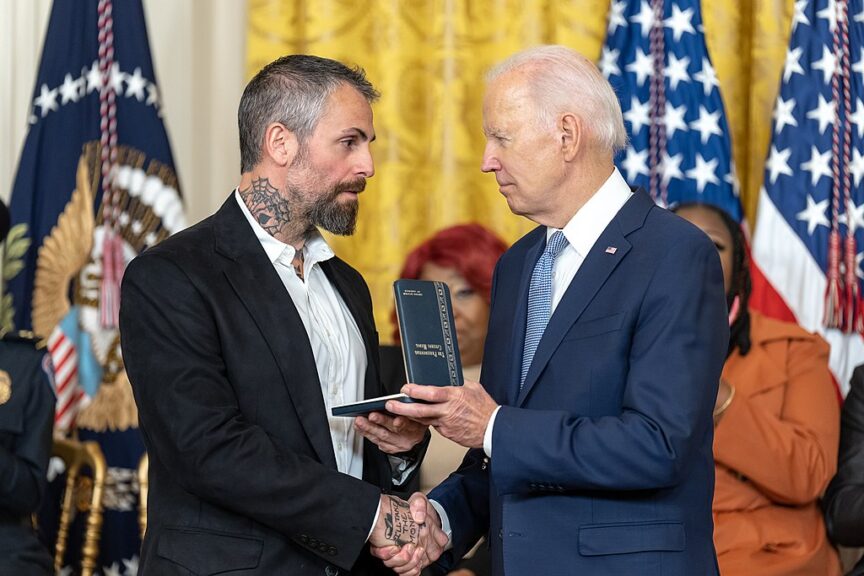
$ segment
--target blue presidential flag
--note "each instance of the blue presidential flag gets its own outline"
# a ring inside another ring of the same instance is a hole
[[[608,19],[607,36],[598,66],[618,94],[630,140],[628,148],[616,158],[616,165],[631,185],[644,187],[660,205],[688,202],[711,203],[723,208],[739,221],[743,218],[727,123],[718,81],[707,50],[698,0],[613,0]]]
[[[46,338],[56,373],[57,408],[55,425],[61,433],[79,428],[79,437],[100,442],[109,468],[104,500],[105,511],[99,573],[123,576],[136,573],[138,540],[136,468],[143,452],[131,390],[124,368],[117,325],[120,280],[126,263],[142,250],[186,226],[173,159],[160,112],[162,105],[152,64],[141,0],[54,0],[28,119],[29,127],[10,201],[13,228],[3,273],[11,277],[3,302],[6,320]]]
[[[791,37],[773,116],[774,122],[759,201],[753,244],[753,259],[761,273],[754,275],[752,304],[774,316],[796,321],[807,330],[820,333],[831,345],[830,366],[841,391],[845,392],[854,367],[864,361],[864,346],[862,342],[861,265],[864,254],[864,116],[864,7],[861,0],[796,0]]]

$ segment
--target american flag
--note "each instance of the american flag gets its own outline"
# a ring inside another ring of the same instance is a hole
[[[137,468],[144,450],[137,424],[137,414],[123,365],[116,322],[117,290],[125,263],[140,251],[186,226],[170,147],[161,116],[161,101],[153,69],[141,0],[55,0],[52,9],[27,122],[29,126],[9,205],[18,245],[11,268],[8,250],[4,264],[5,276],[13,275],[2,304],[13,307],[17,328],[30,328],[46,338],[56,373],[57,406],[54,430],[62,434],[77,429],[78,439],[98,441],[108,466],[103,502],[104,513],[97,574],[128,576],[136,573],[139,547]],[[80,538],[73,523],[67,562],[62,574],[71,573]],[[39,524],[50,533],[51,522],[42,517]]]
[[[699,1],[693,0],[613,0],[610,9],[606,39],[598,66],[619,95],[630,140],[628,148],[616,158],[616,165],[631,185],[644,187],[661,206],[685,202],[700,202],[718,205],[740,221],[743,217],[725,113],[719,90],[719,83],[706,48]]]
[[[794,5],[792,33],[773,116],[772,140],[765,166],[764,184],[760,192],[753,244],[754,278],[752,305],[775,317],[796,321],[808,330],[820,333],[831,345],[830,366],[838,384],[845,395],[853,368],[864,361],[864,347],[860,333],[862,322],[860,296],[864,239],[864,191],[861,180],[864,175],[864,96],[861,79],[864,74],[864,11],[861,0],[797,0]]]

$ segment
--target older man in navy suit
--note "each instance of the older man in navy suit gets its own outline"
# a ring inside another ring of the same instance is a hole
[[[434,425],[446,436],[471,448],[460,468],[426,498],[418,493],[411,498],[415,520],[439,523],[450,536],[450,548],[437,563],[444,570],[487,533],[494,575],[714,575],[718,573],[712,538],[712,413],[729,336],[721,268],[714,246],[702,232],[658,206],[642,190],[632,191],[614,166],[612,157],[627,141],[620,107],[612,89],[590,61],[565,47],[546,46],[517,54],[491,71],[483,113],[487,140],[482,169],[494,175],[512,211],[539,224],[502,256],[495,273],[490,321],[481,379],[457,389],[407,385],[404,392],[433,404],[394,404],[387,409]],[[387,563],[391,548],[372,550]]]

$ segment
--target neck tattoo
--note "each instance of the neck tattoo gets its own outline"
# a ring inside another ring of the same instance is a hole
[[[253,179],[250,186],[238,192],[258,224],[272,236],[277,237],[285,234],[287,228],[291,221],[291,211],[289,205],[277,189],[270,183],[268,177]]]
[[[296,274],[301,281],[304,280],[304,258],[303,249],[295,250],[295,255],[292,261],[292,265]]]

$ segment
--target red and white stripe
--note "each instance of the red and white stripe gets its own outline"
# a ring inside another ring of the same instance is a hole
[[[752,252],[753,260],[753,291],[749,305],[767,315],[783,320],[796,322],[810,332],[819,333],[831,346],[829,365],[843,396],[848,392],[848,384],[855,366],[864,359],[864,340],[859,333],[846,333],[836,328],[827,328],[823,325],[824,297],[828,283],[826,276],[801,239],[789,225],[763,188],[760,193]]]
[[[78,412],[83,407],[82,402],[85,398],[85,393],[79,384],[78,371],[78,357],[75,345],[63,332],[61,328],[57,325],[48,340],[48,350],[54,369],[55,392],[57,401],[55,415],[55,430],[64,433],[73,429]]]

